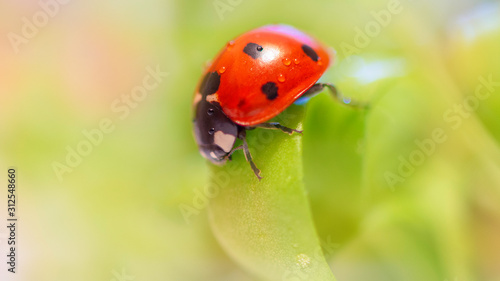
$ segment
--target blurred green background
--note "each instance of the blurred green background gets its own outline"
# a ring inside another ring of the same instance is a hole
[[[304,31],[337,50],[337,60],[322,79],[336,84],[347,95],[372,105],[367,113],[342,106],[323,93],[307,104],[303,141],[304,181],[319,239],[328,242],[324,252],[337,280],[500,280],[500,17],[500,8],[497,1],[407,1],[403,0],[311,1],[214,0],[194,1],[68,1],[64,3],[45,1],[1,1],[0,6],[0,176],[3,182],[0,204],[1,217],[6,224],[7,168],[14,165],[18,170],[18,274],[6,273],[7,228],[0,227],[0,280],[105,280],[257,280],[227,256],[214,238],[203,207],[186,221],[178,206],[191,205],[208,180],[208,165],[198,152],[191,133],[191,106],[193,93],[204,66],[228,40],[252,28],[271,23],[287,23]],[[134,102],[127,100],[157,68],[165,74]],[[86,136],[100,127],[103,121],[115,130],[94,135],[95,145],[85,147]],[[74,166],[61,170],[69,151],[79,148],[86,152],[82,159],[72,158]],[[381,23],[375,22],[381,11],[397,6],[398,11]],[[437,129],[442,141],[428,144]],[[426,143],[427,151],[417,144]],[[479,92],[484,99],[474,98]]]

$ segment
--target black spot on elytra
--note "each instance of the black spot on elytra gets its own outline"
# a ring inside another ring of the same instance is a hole
[[[318,56],[316,52],[309,46],[305,44],[303,46],[302,44],[302,49],[306,55],[310,57],[313,61],[317,62],[319,57]]]
[[[216,93],[219,87],[220,83],[220,75],[215,71],[216,72],[211,72],[207,73],[202,82],[200,86],[199,92],[201,93],[203,97]]]
[[[244,47],[243,52],[245,53],[254,59],[255,59],[259,58],[262,54],[263,47],[255,43],[249,43]]]
[[[275,82],[268,82],[261,87],[261,91],[266,95],[267,99],[272,100],[274,100],[278,95],[278,88]]]

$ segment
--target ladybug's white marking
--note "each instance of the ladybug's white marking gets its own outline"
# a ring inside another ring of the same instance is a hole
[[[200,102],[202,98],[202,95],[200,93],[196,93],[193,103],[194,105],[198,104],[199,100]]]
[[[225,134],[221,131],[217,131],[214,135],[214,143],[221,147],[225,152],[229,153],[233,147],[234,143],[235,143],[236,137],[233,135],[229,134]]]
[[[211,152],[210,153],[211,158],[216,159],[217,159],[217,157],[213,151]]]
[[[210,103],[214,102],[218,102],[219,101],[218,96],[218,94],[216,93],[209,95],[206,96],[206,101]]]

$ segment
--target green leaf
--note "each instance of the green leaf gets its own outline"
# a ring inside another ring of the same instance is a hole
[[[219,243],[232,258],[248,271],[266,280],[336,280],[325,260],[313,222],[310,208],[302,180],[302,136],[298,134],[289,135],[276,130],[255,129],[247,133],[249,145],[256,164],[261,170],[263,179],[259,182],[241,152],[234,153],[232,161],[222,166],[213,166],[211,172],[210,189],[214,193],[209,205],[209,216],[212,229]],[[288,127],[301,129],[304,107],[292,105],[275,120]]]

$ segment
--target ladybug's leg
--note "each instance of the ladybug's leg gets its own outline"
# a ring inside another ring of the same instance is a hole
[[[331,83],[318,83],[316,84],[315,84],[300,97],[301,98],[309,98],[314,96],[322,91],[325,87],[328,88],[333,97],[337,100],[344,104],[360,108],[364,108],[368,107],[368,105],[351,100],[351,98],[347,97],[346,97]]]
[[[257,168],[254,162],[249,149],[248,144],[246,140],[246,133],[245,129],[241,129],[238,136],[243,142],[243,145],[239,147],[235,148],[235,150],[240,149],[242,148],[244,152],[245,157],[247,161],[250,165],[254,173],[260,181],[262,178],[260,175],[261,171]]]
[[[231,150],[227,156],[228,161],[229,160],[232,160],[232,155],[235,151],[240,150],[244,149],[243,148],[243,146],[241,145],[237,147],[236,147]]]
[[[252,129],[255,128],[274,129],[278,129],[290,135],[294,133],[294,132],[298,133],[302,133],[302,131],[286,127],[276,122],[272,122],[268,123],[263,123],[255,125],[251,127]]]

